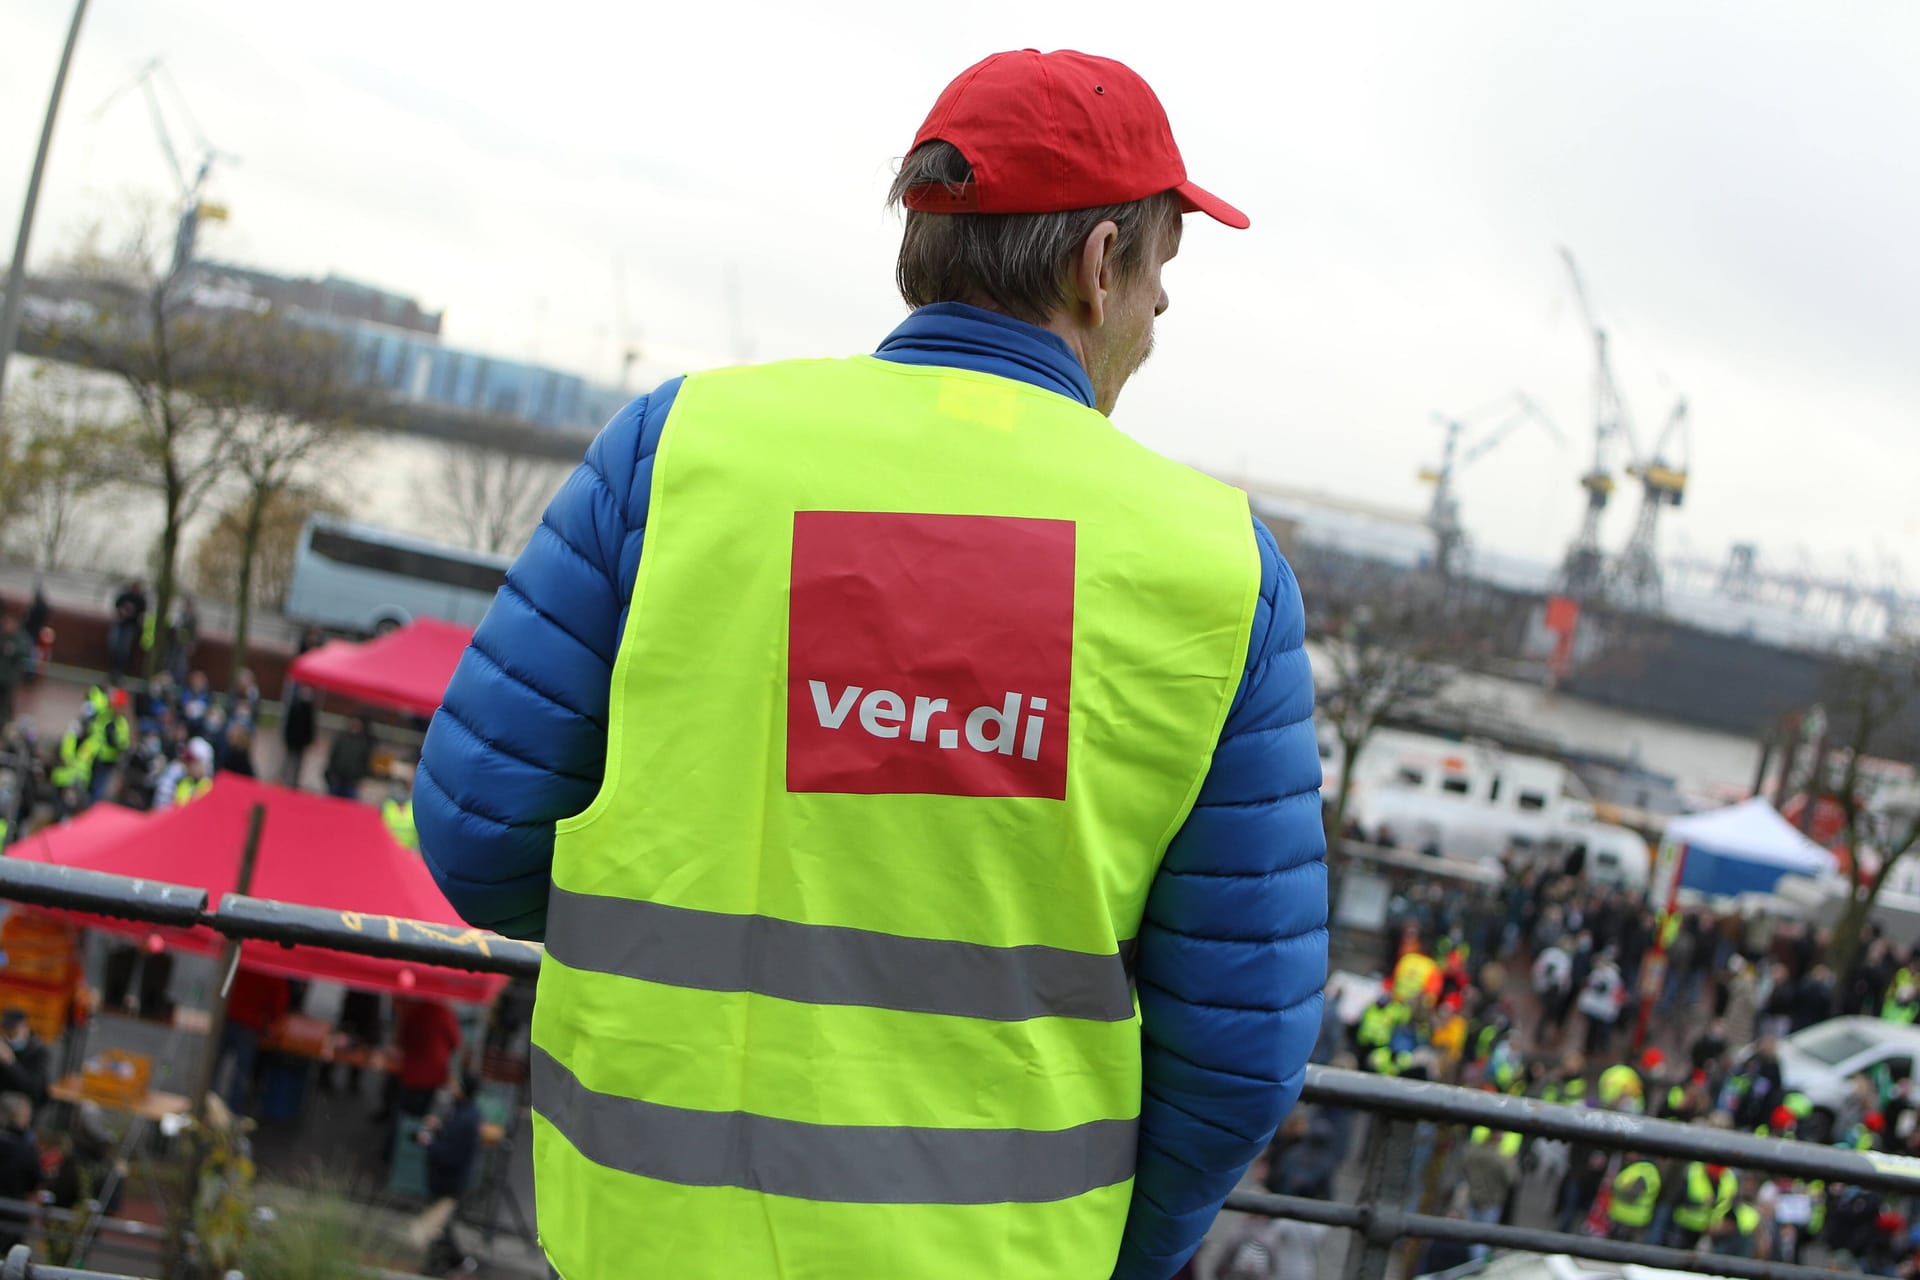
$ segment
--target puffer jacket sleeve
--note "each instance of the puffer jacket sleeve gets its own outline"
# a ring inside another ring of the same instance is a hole
[[[1246,671],[1194,809],[1171,843],[1150,894],[1140,934],[1136,978],[1143,1023],[1144,1083],[1136,1178],[1115,1280],[1166,1280],[1192,1255],[1223,1201],[1297,1099],[1320,1024],[1327,960],[1325,848],[1319,793],[1321,771],[1312,717],[1313,683],[1304,644],[1304,614],[1297,583],[1266,528],[1255,522],[1262,578]]]
[[[556,822],[586,809],[601,786],[613,665],[624,627],[645,529],[655,452],[679,382],[675,380],[627,405],[601,432],[551,503],[464,653],[429,729],[414,782],[415,819],[424,859],[449,902],[468,923],[517,937],[543,938]]]

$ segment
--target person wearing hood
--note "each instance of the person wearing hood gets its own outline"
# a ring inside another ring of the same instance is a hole
[[[197,737],[190,740],[183,755],[162,771],[155,790],[154,809],[161,810],[187,803],[205,794],[211,788],[214,769],[214,750],[204,738]]]

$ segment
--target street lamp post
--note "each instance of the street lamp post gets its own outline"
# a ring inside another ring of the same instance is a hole
[[[26,194],[7,282],[4,303],[0,308],[0,411],[3,411],[7,365],[16,345],[25,298],[25,278],[26,260],[42,179],[47,160],[58,109],[88,0],[77,0],[52,89]]]

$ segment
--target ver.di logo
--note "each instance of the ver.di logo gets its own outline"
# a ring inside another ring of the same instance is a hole
[[[1075,530],[1072,522],[1009,517],[814,511],[795,515],[789,625],[787,777],[789,791],[1064,798],[1070,716]]]

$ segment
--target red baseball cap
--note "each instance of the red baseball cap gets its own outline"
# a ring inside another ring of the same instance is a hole
[[[1068,50],[1045,53],[1029,49],[995,54],[969,68],[946,87],[914,139],[914,148],[936,139],[954,146],[972,166],[973,180],[960,187],[932,182],[911,188],[904,199],[909,210],[933,213],[1046,213],[1134,202],[1169,190],[1179,195],[1184,212],[1201,212],[1230,227],[1245,229],[1250,221],[1243,212],[1189,181],[1163,106],[1145,81],[1120,62]]]

